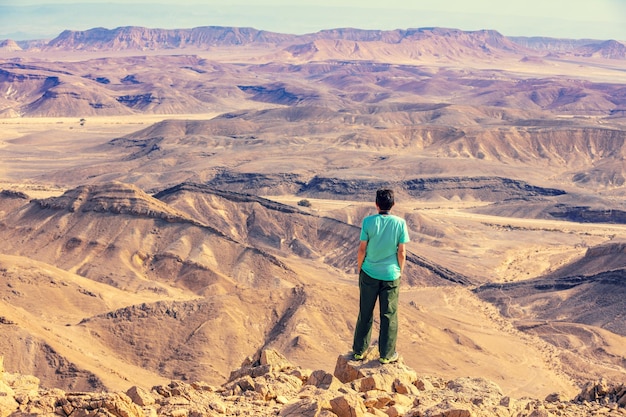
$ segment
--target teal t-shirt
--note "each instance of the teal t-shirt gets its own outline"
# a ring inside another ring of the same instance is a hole
[[[360,237],[360,241],[367,241],[366,255],[362,265],[362,270],[371,277],[379,280],[392,281],[400,277],[400,269],[397,258],[397,249],[399,244],[410,242],[407,226],[405,220],[399,217],[388,214],[385,215],[377,214],[368,216],[363,219]]]

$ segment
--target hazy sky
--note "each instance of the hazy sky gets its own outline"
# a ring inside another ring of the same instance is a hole
[[[398,29],[439,26],[467,30],[493,29],[509,36],[545,36],[571,38],[615,39],[626,41],[626,0],[363,0],[141,0],[0,0],[0,38],[28,39],[57,36],[64,29],[81,30],[97,27],[112,28],[131,25],[165,28],[187,28],[199,26],[241,26],[286,33],[308,33],[330,28],[351,27],[366,29]]]

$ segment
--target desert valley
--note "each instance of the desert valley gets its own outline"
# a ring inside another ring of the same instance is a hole
[[[618,41],[507,37],[497,32],[431,28],[385,31],[337,29],[302,35],[272,33],[249,28],[213,27],[173,30],[127,27],[64,32],[51,41],[0,42],[0,352],[7,372],[36,376],[44,387],[73,391],[125,391],[132,385],[146,390],[173,380],[222,385],[243,362],[271,349],[301,367],[332,372],[339,356],[349,353],[358,309],[356,258],[361,218],[375,211],[373,196],[379,187],[393,187],[398,197],[394,212],[406,219],[410,230],[407,270],[402,279],[399,346],[403,364],[422,374],[445,380],[471,376],[494,382],[506,396],[540,398],[556,392],[573,399],[589,381],[626,385],[626,43]]]

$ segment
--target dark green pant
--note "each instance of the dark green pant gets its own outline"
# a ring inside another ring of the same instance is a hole
[[[380,321],[379,344],[379,349],[380,357],[390,357],[396,350],[396,346],[398,326],[397,309],[398,311],[398,301],[400,278],[393,281],[386,281],[374,279],[361,270],[359,277],[360,302],[358,319],[356,325],[353,344],[353,352],[361,354],[369,347],[372,329],[374,308],[377,300],[379,301]]]

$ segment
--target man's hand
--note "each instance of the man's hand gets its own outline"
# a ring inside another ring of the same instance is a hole
[[[360,273],[364,259],[365,259],[367,246],[368,242],[366,241],[360,241],[360,245],[359,245],[357,258],[358,268],[357,270],[359,274]]]

